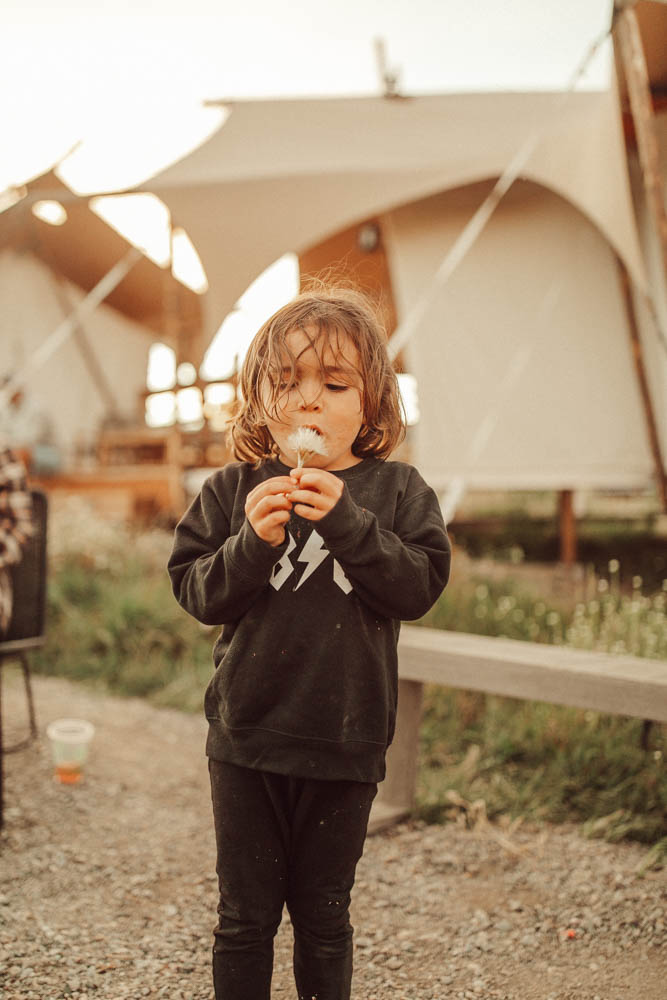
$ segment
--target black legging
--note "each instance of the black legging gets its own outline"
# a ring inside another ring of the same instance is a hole
[[[299,1000],[350,1000],[352,968],[352,928],[349,918],[350,895],[358,861],[362,854],[371,804],[378,788],[375,784],[295,778],[209,760],[216,839],[220,899],[213,951],[213,974],[216,1000],[269,1000],[273,963],[273,940],[282,917],[283,906],[286,902],[294,930],[294,971]]]

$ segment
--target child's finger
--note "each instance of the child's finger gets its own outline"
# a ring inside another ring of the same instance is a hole
[[[290,490],[296,485],[297,481],[294,477],[281,476],[279,477],[273,477],[260,483],[248,494],[247,499],[284,492]]]
[[[343,490],[343,481],[325,470],[311,469],[307,469],[302,472],[299,483],[299,488],[310,489],[315,489],[325,494],[336,498],[340,496]]]
[[[262,516],[276,510],[286,510],[288,511],[292,509],[292,501],[282,493],[280,494],[266,496],[262,498],[254,505],[253,512],[257,515]]]
[[[247,495],[245,506],[246,513],[256,508],[261,501],[268,497],[283,497],[294,488],[295,483],[287,477],[277,477],[271,480],[268,480],[260,484]]]
[[[292,504],[305,504],[320,508],[326,505],[330,506],[330,503],[327,504],[328,498],[318,491],[312,490],[298,489],[292,491],[289,495],[289,499]]]
[[[306,520],[319,520],[323,515],[323,511],[320,510],[308,505],[303,504],[299,504],[294,506],[294,513]]]

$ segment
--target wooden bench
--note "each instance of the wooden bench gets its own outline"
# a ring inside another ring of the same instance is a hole
[[[399,706],[395,739],[387,756],[387,776],[374,803],[369,830],[374,832],[405,817],[413,809],[416,786],[423,683],[428,683],[480,691],[505,696],[541,701],[667,723],[667,661],[604,653],[404,625],[399,643]]]

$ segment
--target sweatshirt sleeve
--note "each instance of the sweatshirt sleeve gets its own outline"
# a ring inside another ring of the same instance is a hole
[[[252,605],[269,581],[274,564],[282,557],[288,543],[274,547],[257,536],[246,518],[237,534],[230,534],[230,522],[211,482],[207,480],[199,494],[176,527],[174,543],[168,567],[174,593],[179,604],[196,619],[207,625],[221,625],[238,620]]]
[[[375,515],[357,505],[351,496],[346,485],[339,501],[329,513],[317,523],[317,529],[328,548],[340,564],[359,597],[382,616],[412,621],[426,613],[443,590],[449,578],[451,549],[437,498],[430,486],[403,501],[397,511],[393,531],[381,528]]]

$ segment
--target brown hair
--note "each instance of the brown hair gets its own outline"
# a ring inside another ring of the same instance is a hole
[[[322,365],[321,351],[316,346],[323,338],[334,352],[340,352],[336,342],[339,332],[347,336],[358,351],[362,386],[363,424],[352,447],[353,454],[360,458],[371,456],[386,458],[405,436],[405,418],[396,375],[389,359],[386,346],[386,334],[368,298],[357,290],[337,285],[305,291],[279,310],[264,323],[252,341],[240,373],[241,405],[231,425],[231,445],[236,459],[258,462],[277,454],[277,448],[266,426],[267,417],[275,418],[280,398],[285,389],[281,387],[284,358],[288,357],[294,371],[297,359],[291,354],[285,336],[297,328],[307,333]],[[313,338],[303,329],[307,326],[317,331]]]

